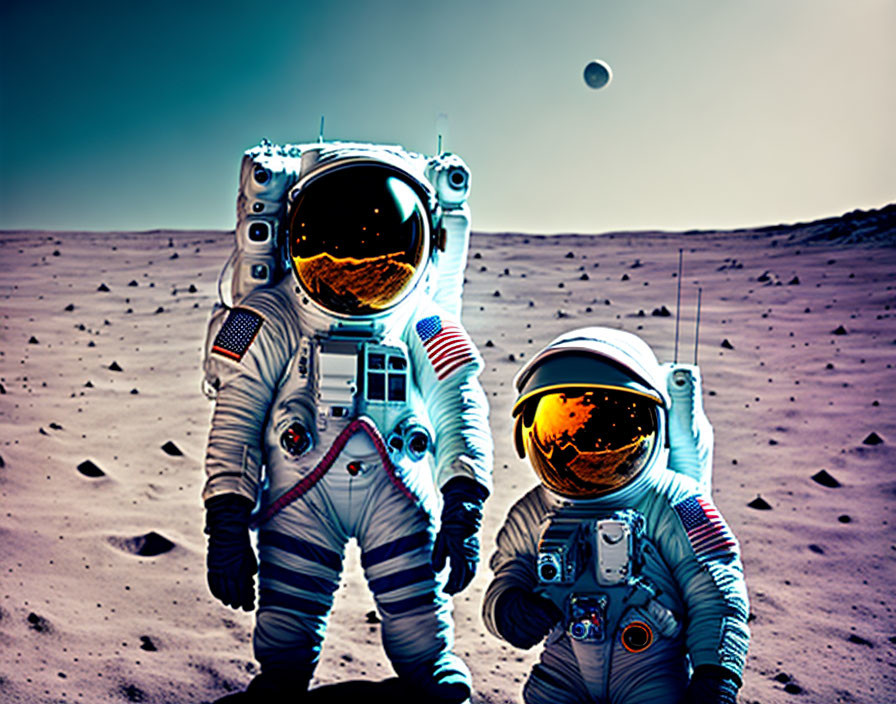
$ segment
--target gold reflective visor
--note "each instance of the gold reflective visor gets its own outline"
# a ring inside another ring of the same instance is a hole
[[[328,311],[345,316],[374,315],[385,311],[402,301],[420,279],[429,257],[429,215],[418,192],[393,169],[375,164],[355,164],[325,173],[302,189],[293,206],[289,220],[290,255],[295,276],[305,294]]]
[[[572,498],[594,498],[622,488],[639,475],[651,457],[657,438],[656,402],[642,395],[620,390],[573,388],[544,394],[530,400],[516,419],[524,449],[536,474],[549,489]]]

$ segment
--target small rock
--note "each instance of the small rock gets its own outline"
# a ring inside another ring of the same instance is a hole
[[[74,311],[75,307],[73,303],[71,303],[67,305],[64,310],[67,312],[71,312]]]
[[[140,636],[141,643],[140,648],[143,650],[153,652],[157,651],[157,648],[149,636]]]
[[[28,343],[31,344],[39,344],[39,342],[37,338],[33,336],[29,339]]]
[[[370,624],[375,624],[381,622],[381,620],[376,612],[372,610],[366,613],[366,622]]]
[[[84,385],[84,387],[89,388],[93,388],[94,386],[91,381],[88,380]]]
[[[156,309],[155,314],[159,314],[164,312],[165,311],[164,307],[160,306]]]
[[[78,471],[85,476],[92,478],[96,478],[105,476],[105,472],[101,469],[93,462],[90,460],[86,460],[77,466]]]
[[[109,370],[117,372],[122,372],[123,370],[118,364],[116,361],[113,361],[108,368]]]
[[[177,252],[175,252],[168,258],[172,260],[180,258]]]
[[[49,425],[50,428],[54,430],[62,430],[63,426],[55,422],[51,422]]]
[[[489,348],[494,347],[494,345],[493,341],[489,339],[489,340],[486,341],[485,346]]]
[[[794,276],[788,283],[788,285],[800,285],[800,280],[798,276]]]
[[[591,279],[590,278],[587,273],[583,273],[579,278],[583,281],[587,281]]]
[[[566,314],[566,312],[562,310],[558,310],[557,313],[557,318],[561,318],[560,319],[569,317],[567,312]]]
[[[631,264],[630,269],[634,269],[639,268],[643,265],[640,261],[640,259],[636,259],[632,265]]]
[[[171,456],[182,456],[183,454],[181,450],[171,441],[167,441],[161,448],[165,453]]]
[[[759,510],[771,510],[772,506],[766,501],[757,495],[757,497],[753,500],[747,504],[748,507]]]
[[[847,331],[842,324],[839,327],[834,330],[833,330],[831,334],[838,335],[845,335],[849,333]]]
[[[130,391],[131,396],[132,395],[138,395],[139,393],[138,389],[136,388],[135,388]]]
[[[757,281],[760,282],[766,282],[770,280],[771,278],[770,273],[767,269],[765,272],[758,277],[757,276]]]
[[[791,694],[799,694],[803,691],[800,686],[792,682],[789,682],[784,687],[784,692]]]
[[[851,643],[863,645],[873,649],[873,643],[855,634],[851,634],[847,640]]]
[[[845,514],[843,515],[838,516],[838,521],[845,524],[850,523],[852,520],[850,516]]]
[[[788,673],[781,672],[776,675],[773,679],[781,683],[785,683],[790,682],[792,678]]]
[[[198,290],[194,284],[190,284],[188,291],[190,293],[197,293]]]
[[[517,361],[516,360],[516,356],[512,353],[511,352],[508,356],[508,361],[513,362]]]
[[[495,290],[493,293],[493,296],[496,297],[500,297],[501,295],[500,291],[499,290]]]
[[[629,278],[628,274],[623,274],[621,278],[621,281],[626,281],[630,280],[630,276]]]
[[[734,347],[727,338],[722,340],[721,347],[724,349],[734,350]]]
[[[837,488],[841,486],[840,482],[825,470],[821,470],[812,476],[811,479],[823,486],[830,488]]]
[[[809,544],[808,546],[809,550],[817,554],[824,554],[824,549],[820,546],[816,544]]]
[[[575,254],[571,251],[569,251],[564,257],[570,259],[575,258]]]
[[[135,280],[131,280],[128,284],[128,286],[132,287],[136,287],[139,285],[137,281]]]
[[[50,630],[50,624],[46,619],[32,612],[30,612],[26,618],[30,628],[38,632],[46,632]]]
[[[873,446],[881,444],[885,441],[875,432],[871,432],[863,441],[863,444]]]
[[[651,314],[652,316],[663,317],[670,317],[671,313],[668,308],[663,304],[661,307],[653,310]]]
[[[97,290],[97,291],[102,292],[109,292],[110,290],[109,288],[105,283],[101,283]]]

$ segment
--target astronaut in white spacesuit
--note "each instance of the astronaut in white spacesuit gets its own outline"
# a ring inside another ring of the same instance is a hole
[[[542,483],[514,504],[497,538],[497,550],[490,561],[495,576],[484,597],[483,614],[488,630],[519,648],[530,648],[547,637],[539,663],[534,666],[523,692],[526,704],[735,704],[749,641],[747,596],[738,543],[709,497],[708,481],[701,483],[699,456],[699,425],[706,434],[709,421],[683,426],[670,421],[675,409],[667,387],[684,386],[684,378],[658,363],[651,349],[637,336],[622,331],[595,327],[572,331],[556,339],[529,362],[516,377],[515,440],[518,453],[527,458]],[[666,443],[683,446],[673,463]],[[687,411],[699,420],[703,406]]]
[[[216,399],[207,448],[205,498],[209,587],[226,605],[252,611],[255,601],[254,572],[259,571],[259,600],[253,643],[262,670],[247,690],[261,701],[295,700],[306,689],[318,659],[349,538],[358,540],[364,572],[378,607],[385,650],[401,680],[433,701],[464,702],[471,695],[470,670],[452,651],[454,634],[449,596],[466,588],[477,567],[482,505],[491,488],[492,447],[487,418],[487,400],[477,379],[483,360],[459,321],[460,293],[457,285],[451,314],[437,303],[438,256],[445,256],[451,188],[464,190],[468,178],[461,161],[450,161],[446,197],[433,184],[445,169],[395,147],[347,143],[331,143],[284,148],[264,143],[244,159],[237,238],[247,232],[233,284],[240,299],[211,322],[205,378]],[[250,524],[258,529],[258,560],[250,542]],[[257,242],[267,243],[264,258],[251,252]],[[466,259],[466,240],[458,270],[451,275],[458,280]],[[281,264],[285,274],[278,284],[275,273]],[[452,205],[464,207],[465,192]]]

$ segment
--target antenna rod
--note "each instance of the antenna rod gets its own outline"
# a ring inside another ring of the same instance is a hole
[[[324,139],[324,115],[322,115],[321,118],[320,122],[319,137],[319,143],[323,143]]]
[[[694,365],[697,366],[698,362],[699,329],[700,323],[701,304],[702,292],[702,287],[698,287],[698,293],[696,315],[695,344],[694,342]]]
[[[683,249],[679,248],[678,274],[676,312],[675,331],[674,354],[673,363],[677,363],[678,359],[679,333],[680,311],[681,286],[682,272]]]
[[[438,145],[437,154],[441,156],[442,150],[442,135],[438,133]]]

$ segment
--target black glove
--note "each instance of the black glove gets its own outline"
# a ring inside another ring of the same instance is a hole
[[[737,693],[740,685],[739,679],[735,674],[723,667],[711,665],[703,665],[695,668],[682,704],[736,704]]]
[[[439,572],[445,567],[446,562],[450,563],[450,573],[445,589],[446,594],[454,594],[463,590],[473,578],[479,561],[480,545],[477,533],[481,524],[483,504],[489,492],[481,485],[471,479],[463,477],[456,477],[448,482],[442,490],[444,499],[440,532],[437,536],[433,550],[432,564],[435,571]]]
[[[499,633],[510,643],[519,648],[528,649],[540,642],[562,618],[563,614],[553,602],[544,597],[519,587],[507,589],[499,596],[495,605],[495,625]]]
[[[251,612],[254,608],[255,596],[254,575],[258,570],[258,564],[249,540],[249,517],[254,504],[244,497],[234,494],[222,494],[206,500],[206,532],[209,536],[207,555],[207,579],[211,593],[226,605],[236,609],[241,608]]]

